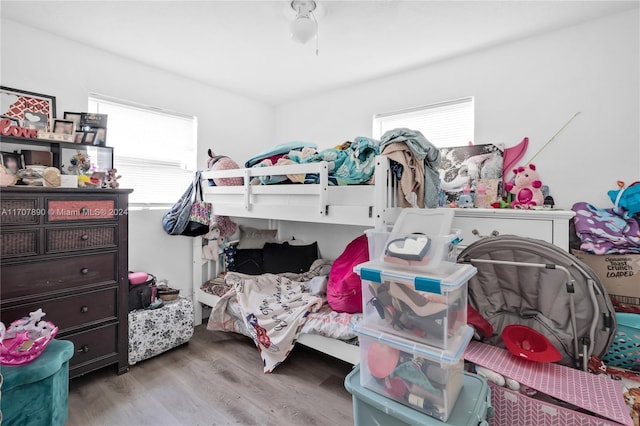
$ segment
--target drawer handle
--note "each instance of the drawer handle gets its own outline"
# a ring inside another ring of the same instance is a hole
[[[82,346],[78,351],[80,353],[85,353],[89,352],[89,348],[86,344]]]
[[[87,313],[89,311],[89,307],[87,306],[82,306],[80,310],[82,314],[83,313]]]
[[[89,270],[88,268],[82,268],[81,270],[81,274],[85,275],[88,274]]]
[[[473,229],[472,232],[473,235],[478,237],[479,238],[487,238],[488,236],[484,236],[480,234],[480,233],[477,229]],[[492,237],[495,237],[499,235],[499,233],[497,230],[493,230],[489,236]]]
[[[81,237],[81,240],[86,241],[90,238],[89,237],[87,234],[83,234]]]

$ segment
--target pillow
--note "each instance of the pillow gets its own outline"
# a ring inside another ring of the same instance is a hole
[[[270,242],[271,243],[276,242],[276,238],[277,230],[251,228],[240,225],[240,236],[237,248],[240,249],[262,249],[266,242]]]
[[[277,244],[279,243],[265,243],[263,250],[263,269],[265,273],[272,273],[276,274],[286,272],[301,273],[309,271],[312,264],[318,257],[318,250],[317,241],[311,244],[300,246],[293,246],[287,243]]]
[[[237,249],[233,255],[233,261],[228,267],[229,271],[252,275],[259,275],[264,273],[263,266],[263,249]]]

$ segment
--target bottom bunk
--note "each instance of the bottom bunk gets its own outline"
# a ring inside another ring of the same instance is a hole
[[[225,284],[210,279],[194,292],[195,303],[211,307],[211,313],[207,322],[207,329],[215,331],[236,332],[250,337],[256,342],[265,363],[265,372],[269,372],[285,359],[295,344],[301,344],[352,364],[359,363],[359,349],[357,345],[357,337],[351,326],[361,319],[361,314],[338,313],[331,309],[324,298],[305,290],[312,286],[301,285],[304,294],[300,294],[296,279],[310,281],[317,276],[312,271],[328,267],[331,263],[319,261],[306,274],[264,274],[255,276],[228,272]],[[236,293],[234,287],[244,288],[245,283],[253,288],[258,288],[263,292],[246,296],[249,292]],[[258,315],[250,314],[252,318],[246,321],[243,312],[247,312],[251,308]],[[271,324],[264,324],[268,329],[268,333],[258,322],[257,316]],[[230,285],[233,280],[243,280],[242,287]],[[265,294],[272,296],[271,303],[264,302],[270,297]],[[247,327],[247,323],[252,324],[251,328]]]

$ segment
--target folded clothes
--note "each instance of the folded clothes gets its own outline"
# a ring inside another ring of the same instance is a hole
[[[572,209],[576,214],[574,221],[576,232],[581,241],[580,247],[582,251],[601,255],[606,254],[625,254],[640,253],[640,227],[637,220],[618,209],[608,208],[598,208],[586,202],[578,202],[573,205]]]

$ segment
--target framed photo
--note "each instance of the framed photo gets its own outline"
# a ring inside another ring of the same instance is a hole
[[[21,169],[25,169],[24,159],[23,155],[18,153],[6,152],[0,152],[0,157],[2,164],[6,169],[10,173],[15,174]]]
[[[75,125],[75,129],[79,130],[80,128],[80,122],[82,113],[78,112],[66,112],[65,110],[63,117],[65,120],[69,120],[73,121]]]
[[[85,144],[89,144],[93,145],[95,139],[96,133],[95,131],[86,131],[82,133],[84,133],[84,137],[82,143]]]
[[[54,119],[53,122],[53,133],[56,133],[68,135],[73,135],[75,129],[75,125],[74,121],[70,120]]]
[[[53,96],[41,94],[0,86],[0,115],[6,116],[20,121],[24,128],[48,131],[52,128],[53,120],[56,116],[56,98]]]
[[[74,134],[74,138],[73,142],[79,144],[81,144],[83,140],[84,136],[84,132],[80,131]]]
[[[484,184],[486,189],[486,202],[490,203],[497,200],[501,193],[501,186],[503,159],[503,151],[495,145],[491,144],[440,148],[440,162],[438,169],[440,178],[439,199],[439,205],[446,206],[451,203],[456,204],[466,189],[474,193],[478,183]]]

